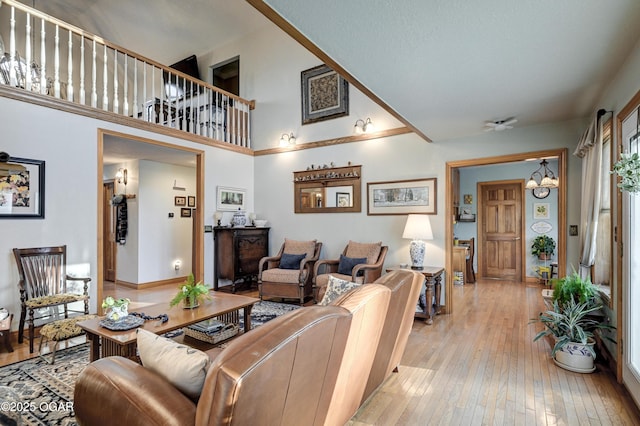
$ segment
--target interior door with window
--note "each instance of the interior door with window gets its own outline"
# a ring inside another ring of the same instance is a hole
[[[640,308],[640,289],[638,284],[640,280],[640,195],[631,195],[627,192],[622,192],[622,239],[623,243],[622,258],[622,298],[623,322],[623,332],[622,353],[623,362],[622,373],[624,382],[636,403],[640,405]],[[633,153],[640,153],[638,113],[634,110],[622,124],[622,152]]]
[[[480,277],[487,278],[517,281],[522,280],[522,266],[523,262],[522,249],[523,181],[502,181],[500,182],[492,182],[478,183],[479,205],[479,228],[478,232],[479,244],[478,257],[480,273]]]

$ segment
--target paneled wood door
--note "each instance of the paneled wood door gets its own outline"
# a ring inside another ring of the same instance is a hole
[[[115,209],[111,204],[111,200],[114,194],[114,182],[104,182],[103,187],[103,267],[104,275],[103,280],[115,282],[116,272],[116,251],[117,249],[115,241],[115,225],[114,221],[115,213]]]
[[[523,206],[523,181],[501,181],[501,182],[478,183],[478,194],[480,194],[479,207],[480,216],[479,221],[479,243],[481,244],[479,254],[481,277],[508,280],[523,280],[523,257],[522,228]]]

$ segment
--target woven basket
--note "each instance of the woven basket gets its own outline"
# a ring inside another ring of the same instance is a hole
[[[215,344],[230,338],[238,334],[239,330],[239,325],[231,323],[226,325],[219,331],[214,333],[208,334],[201,331],[195,330],[189,327],[184,328],[184,333],[188,336],[208,343]]]

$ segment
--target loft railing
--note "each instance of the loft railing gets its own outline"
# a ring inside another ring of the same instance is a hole
[[[250,148],[250,113],[253,103],[109,42],[97,36],[12,0],[0,0],[0,83],[83,105],[139,119],[243,147]]]

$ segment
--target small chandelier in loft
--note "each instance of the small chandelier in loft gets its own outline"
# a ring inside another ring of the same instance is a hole
[[[534,189],[538,187],[551,188],[557,188],[559,185],[559,179],[555,175],[548,167],[548,162],[544,158],[541,163],[539,168],[532,173],[530,179],[526,185],[526,189]]]

